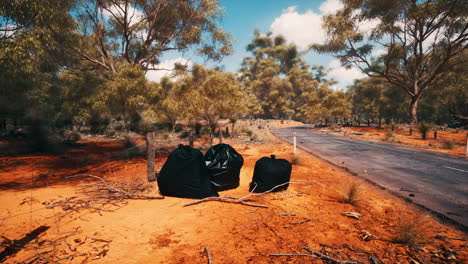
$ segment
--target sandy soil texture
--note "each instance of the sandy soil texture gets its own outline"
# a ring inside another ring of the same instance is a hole
[[[421,133],[414,128],[410,137],[410,128],[406,125],[396,125],[392,131],[390,126],[385,125],[380,129],[373,127],[336,127],[331,129],[325,128],[314,128],[314,130],[325,131],[332,134],[357,138],[365,140],[377,141],[406,146],[416,148],[462,156],[466,156],[466,146],[468,131],[462,129],[459,131],[449,130],[451,131],[437,131],[437,140],[435,138],[434,130],[427,132],[427,140],[422,140]],[[353,132],[358,132],[357,134],[353,134]]]
[[[289,190],[255,197],[251,202],[269,207],[258,208],[237,204],[212,201],[186,207],[182,206],[194,200],[168,197],[159,200],[129,199],[101,204],[96,201],[90,206],[67,205],[66,198],[84,195],[80,191],[84,184],[96,183],[95,179],[83,177],[65,178],[77,174],[90,174],[102,177],[109,182],[138,186],[144,195],[158,195],[156,183],[149,186],[146,182],[146,160],[142,157],[122,157],[123,141],[103,139],[89,139],[80,147],[59,155],[34,155],[2,157],[0,163],[0,257],[15,244],[15,253],[6,257],[6,263],[208,263],[205,247],[209,249],[213,263],[325,263],[322,259],[306,256],[271,256],[271,254],[308,254],[302,247],[307,247],[335,259],[368,263],[371,256],[380,263],[464,263],[468,260],[467,235],[445,225],[401,200],[302,151],[293,157],[291,146],[275,138],[266,130],[260,130],[265,140],[261,143],[245,139],[228,140],[244,157],[245,163],[242,169],[240,188],[219,193],[223,196],[240,197],[247,195],[255,163],[259,158],[273,154],[294,162],[291,181],[300,183],[290,185]],[[156,164],[159,169],[177,142],[158,145]],[[341,202],[350,190],[350,185],[358,188],[355,205]],[[345,216],[349,212],[360,213],[360,219]],[[409,245],[395,243],[405,235]],[[18,248],[22,241],[25,246]]]

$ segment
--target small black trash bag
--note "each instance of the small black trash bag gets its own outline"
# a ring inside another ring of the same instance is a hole
[[[271,155],[271,158],[267,157],[263,157],[257,161],[255,165],[253,177],[249,187],[249,191],[258,193],[267,191],[277,186],[290,181],[290,179],[292,168],[291,164],[287,160],[283,159],[276,159],[275,155]],[[289,184],[285,184],[285,185],[277,188],[272,191],[275,192],[285,190],[288,188]]]
[[[211,181],[214,186],[216,191],[222,191],[236,188],[239,186],[240,178],[240,171],[244,161],[242,156],[233,148],[227,144],[218,144],[210,148],[205,155],[205,160],[210,176]]]
[[[207,167],[206,167],[203,154],[198,150],[187,146],[179,145],[179,147],[171,153],[161,169],[157,180],[160,192],[166,196],[172,196],[186,198],[194,198],[199,199],[212,196],[219,196],[211,184]]]

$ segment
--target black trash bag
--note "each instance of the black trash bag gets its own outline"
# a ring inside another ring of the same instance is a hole
[[[216,191],[222,191],[236,188],[239,186],[240,178],[240,171],[244,161],[243,157],[233,148],[227,144],[218,144],[210,148],[205,155],[205,160],[210,176],[211,181]]]
[[[193,198],[200,199],[213,196],[219,196],[211,184],[207,167],[206,167],[203,154],[198,150],[188,146],[179,145],[179,147],[170,154],[167,160],[162,167],[157,179],[159,189],[162,195],[167,196],[171,196],[185,198]]]
[[[263,157],[257,161],[255,165],[253,177],[249,187],[249,191],[258,193],[265,192],[279,185],[289,182],[291,174],[292,169],[292,165],[287,160],[283,159],[276,159],[275,155],[271,155],[271,158],[267,157]],[[275,192],[285,190],[288,188],[289,184],[286,184],[273,190]]]

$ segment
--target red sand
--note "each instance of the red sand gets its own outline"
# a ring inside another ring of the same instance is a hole
[[[7,258],[6,263],[23,263],[38,257],[35,263],[56,261],[63,263],[207,263],[204,247],[209,247],[214,263],[323,263],[318,259],[307,257],[274,257],[269,254],[282,253],[307,253],[299,247],[306,246],[338,259],[357,260],[367,263],[370,255],[384,263],[412,263],[413,259],[423,264],[422,256],[430,263],[462,263],[468,259],[467,246],[465,234],[445,225],[403,201],[308,154],[299,152],[300,165],[293,165],[292,181],[306,184],[292,184],[287,191],[257,197],[252,202],[269,206],[269,208],[255,208],[242,205],[217,202],[208,202],[188,207],[181,206],[193,200],[167,197],[162,200],[128,200],[126,205],[120,209],[112,212],[90,210],[64,211],[60,208],[46,209],[43,203],[75,195],[80,185],[90,181],[76,178],[68,179],[63,178],[80,172],[102,176],[108,180],[127,181],[146,179],[146,164],[143,158],[120,160],[110,158],[123,147],[120,141],[90,140],[84,146],[61,155],[36,155],[0,158],[0,234],[10,239],[20,239],[28,232],[42,225],[51,227],[16,254]],[[244,156],[245,162],[241,172],[241,185],[237,189],[221,192],[222,196],[240,197],[248,194],[248,187],[256,160],[273,153],[280,158],[292,159],[291,146],[275,139],[266,144],[247,144],[234,141],[233,146]],[[423,223],[423,237],[427,240],[418,254],[407,246],[392,242],[400,222],[412,223],[417,219]],[[355,206],[338,202],[349,185],[356,182],[360,183],[360,204]],[[351,211],[363,214],[360,220],[347,217],[342,214]],[[367,231],[376,238],[369,241],[362,240]],[[157,166],[161,167],[166,157],[157,157]],[[158,194],[155,187],[152,194]]]

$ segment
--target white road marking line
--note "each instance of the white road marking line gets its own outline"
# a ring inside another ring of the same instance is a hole
[[[467,171],[460,169],[455,168],[446,166],[443,166],[443,167],[454,170],[463,172],[468,173],[468,171]]]

